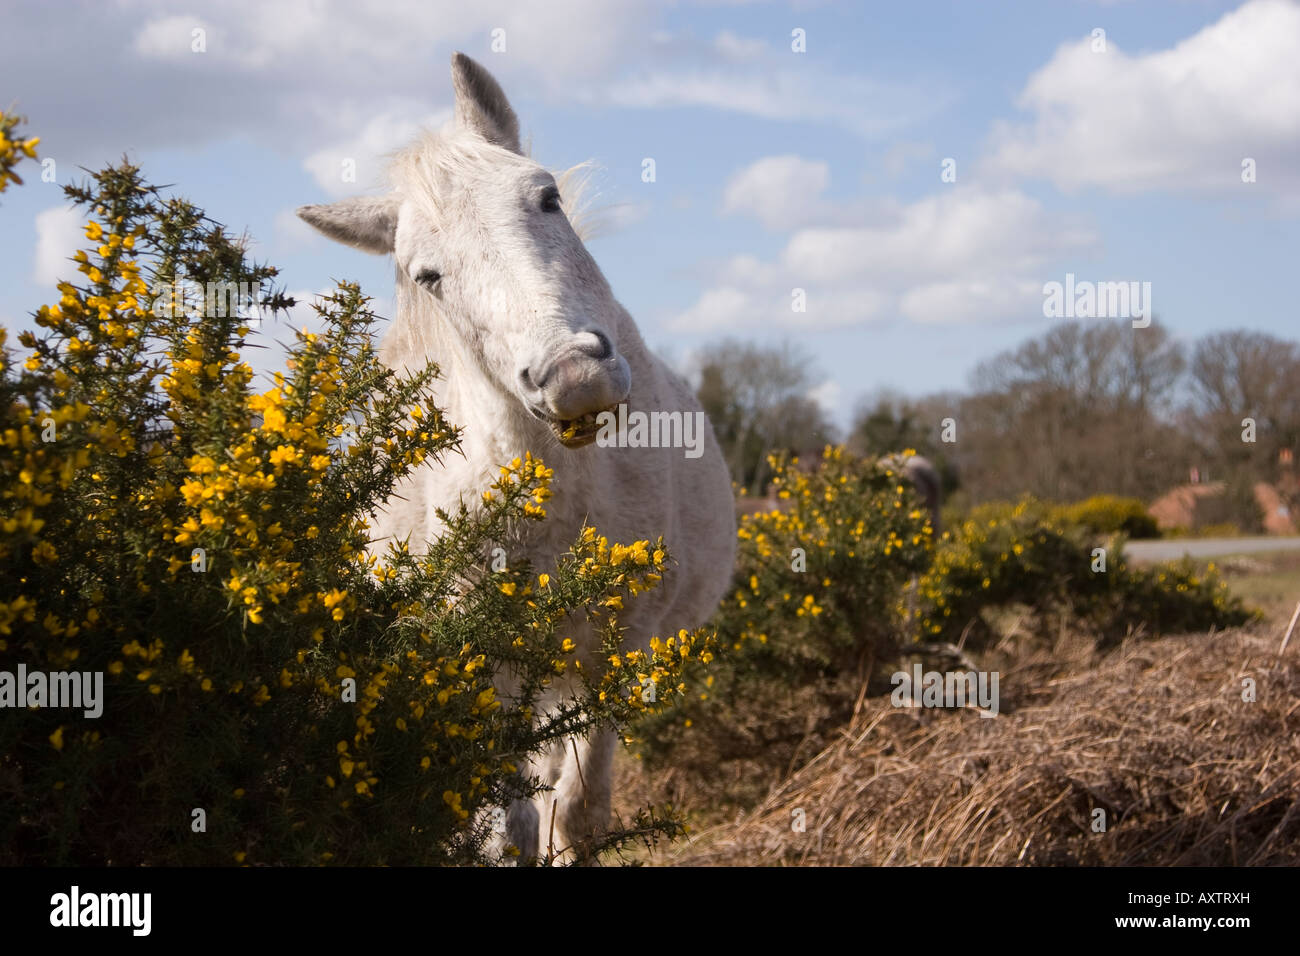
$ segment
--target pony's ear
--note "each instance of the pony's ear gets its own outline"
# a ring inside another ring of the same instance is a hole
[[[389,195],[377,197],[354,197],[323,205],[306,205],[296,209],[297,215],[327,237],[373,254],[387,254],[394,250],[398,205],[396,197]]]
[[[517,153],[521,152],[518,120],[499,84],[486,69],[465,54],[457,52],[452,55],[452,79],[455,96],[455,118],[458,125],[481,136],[489,142]]]

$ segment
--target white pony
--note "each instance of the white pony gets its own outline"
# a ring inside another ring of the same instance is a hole
[[[427,133],[396,155],[390,169],[390,192],[301,208],[298,215],[333,239],[372,253],[393,255],[396,267],[396,315],[379,349],[388,367],[413,371],[436,359],[444,374],[435,387],[436,403],[464,430],[461,455],[418,470],[372,521],[376,542],[410,535],[412,551],[440,531],[434,510],[472,501],[497,478],[499,466],[530,450],[555,472],[547,520],[530,526],[523,556],[544,572],[572,545],[585,522],[615,542],[664,537],[677,564],[657,588],[630,601],[624,618],[629,646],[646,647],[652,635],[702,625],[717,606],[732,574],[735,542],[734,508],[729,476],[710,426],[703,427],[703,453],[668,447],[607,447],[597,443],[596,414],[624,403],[630,412],[678,412],[693,419],[700,408],[688,385],[647,349],[632,318],[619,303],[564,212],[555,177],[521,151],[518,121],[499,85],[483,67],[459,52],[452,57],[455,119],[440,133]],[[541,856],[551,841],[575,855],[608,825],[615,734],[604,730],[587,739],[562,741],[528,770],[553,790],[508,809],[506,839],[528,856]],[[588,669],[604,666],[593,634],[585,628],[571,634]],[[572,692],[563,684],[554,688],[553,705]]]

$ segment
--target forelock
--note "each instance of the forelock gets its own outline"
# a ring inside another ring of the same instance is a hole
[[[402,198],[414,202],[435,222],[440,218],[437,200],[449,181],[471,181],[483,177],[483,171],[495,163],[524,163],[528,158],[489,143],[481,137],[460,132],[452,126],[439,131],[421,130],[413,142],[392,154],[388,168],[388,183]],[[589,238],[591,216],[589,187],[591,164],[581,163],[568,169],[554,173],[565,211],[580,239]]]

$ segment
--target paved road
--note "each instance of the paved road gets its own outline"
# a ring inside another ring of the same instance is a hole
[[[1300,551],[1300,536],[1284,537],[1211,538],[1199,539],[1151,540],[1130,541],[1125,548],[1126,556],[1136,561],[1159,561],[1177,559],[1185,555],[1197,558],[1215,557],[1234,554],[1286,551]]]

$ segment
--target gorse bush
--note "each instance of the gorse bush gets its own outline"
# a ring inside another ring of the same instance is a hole
[[[745,760],[785,768],[815,725],[830,726],[846,717],[861,686],[897,653],[905,632],[899,598],[910,579],[929,565],[933,535],[928,515],[906,478],[893,468],[829,446],[812,468],[801,468],[797,459],[771,458],[780,509],[745,515],[738,528],[738,559],[732,588],[713,620],[719,645],[718,662],[693,675],[692,686],[704,685],[671,708],[637,722],[641,753],[652,767],[670,763],[716,777],[721,764]],[[738,766],[731,798],[754,797],[744,790],[756,775]]]
[[[1046,633],[1066,623],[1092,633],[1102,645],[1112,645],[1132,631],[1153,634],[1241,625],[1253,618],[1212,569],[1199,576],[1189,561],[1146,567],[1131,565],[1122,557],[1123,536],[1098,537],[1091,527],[1061,521],[1067,511],[1027,498],[1016,504],[985,505],[972,510],[969,518],[946,532],[936,551],[933,565],[920,581],[920,633],[924,637],[982,648],[996,635],[988,612],[1012,608],[1026,610],[1028,627]],[[1093,552],[1104,548],[1104,568]]]
[[[1130,539],[1158,538],[1161,534],[1157,523],[1140,500],[1113,495],[1096,495],[1073,504],[1060,506],[1055,510],[1063,523],[1078,525],[1099,534],[1121,533]]]
[[[889,675],[909,653],[952,660],[944,645],[960,645],[968,655],[986,652],[1002,635],[1006,614],[1016,612],[1027,634],[1054,635],[1063,625],[1093,636],[1104,647],[1132,633],[1149,635],[1239,625],[1253,618],[1212,570],[1200,574],[1189,562],[1137,568],[1122,559],[1122,535],[1099,536],[1095,525],[1068,521],[1071,511],[1029,499],[981,506],[937,537],[907,480],[878,462],[857,460],[832,448],[811,471],[777,463],[780,493],[789,510],[747,515],[739,527],[740,549],[732,592],[715,617],[720,651],[705,680],[708,687],[636,725],[642,757],[657,771],[685,767],[709,780],[718,803],[752,804],[770,784],[828,745],[868,694],[889,692]],[[1106,570],[1093,571],[1097,547],[1106,548]]]
[[[494,807],[538,788],[520,772],[527,758],[565,735],[626,721],[679,695],[682,667],[708,644],[703,633],[681,633],[645,652],[622,649],[617,615],[623,601],[656,584],[670,563],[662,541],[612,545],[589,527],[548,576],[519,565],[492,571],[486,555],[544,516],[551,470],[529,455],[506,464],[481,499],[442,517],[447,530],[423,550],[400,545],[369,555],[366,516],[390,495],[399,479],[457,449],[458,432],[429,401],[435,367],[402,376],[380,365],[371,343],[374,321],[357,286],[345,283],[316,307],[324,331],[297,333],[284,371],[260,389],[246,361],[249,309],[209,311],[149,298],[182,274],[195,283],[244,283],[263,317],[293,304],[273,287],[275,269],[246,262],[243,246],[192,205],[147,186],[132,165],[121,165],[65,192],[87,214],[87,249],[76,253],[57,301],[34,314],[39,331],[19,336],[30,357],[0,351],[0,672],[103,672],[102,717],[50,706],[7,711],[0,722],[0,862],[8,864],[435,863],[484,861]],[[584,668],[561,626],[583,618],[593,621],[615,666]],[[677,832],[677,823],[649,815],[633,822],[638,836]],[[560,681],[571,690],[559,709],[539,710],[538,698]]]
[[[1241,626],[1260,619],[1261,613],[1251,609],[1233,594],[1212,563],[1202,570],[1189,557],[1149,567],[1134,567],[1120,562],[1120,574],[1104,579],[1105,586],[1091,594],[1085,617],[1101,647],[1111,647],[1130,634],[1154,636]]]
[[[828,447],[814,469],[800,470],[797,459],[774,458],[771,463],[778,497],[789,508],[744,515],[738,529],[738,556],[734,590],[724,601],[715,619],[719,641],[743,667],[797,681],[812,675],[859,669],[865,656],[887,656],[899,631],[893,600],[905,581],[928,565],[933,529],[910,484],[897,470],[874,461],[855,458],[840,448]]]
[[[1067,606],[1089,583],[1089,556],[1093,534],[1089,529],[1060,522],[1053,508],[1027,498],[1016,504],[996,503],[975,507],[967,519],[948,528],[936,553],[934,563],[918,584],[919,638],[983,647],[995,634],[984,615],[984,611],[1024,603],[1043,610]]]
[[[39,142],[38,137],[24,138],[18,136],[17,128],[22,122],[21,118],[0,110],[0,192],[5,192],[10,182],[22,184],[22,180],[13,169],[25,158],[33,160],[36,156],[35,149]]]

